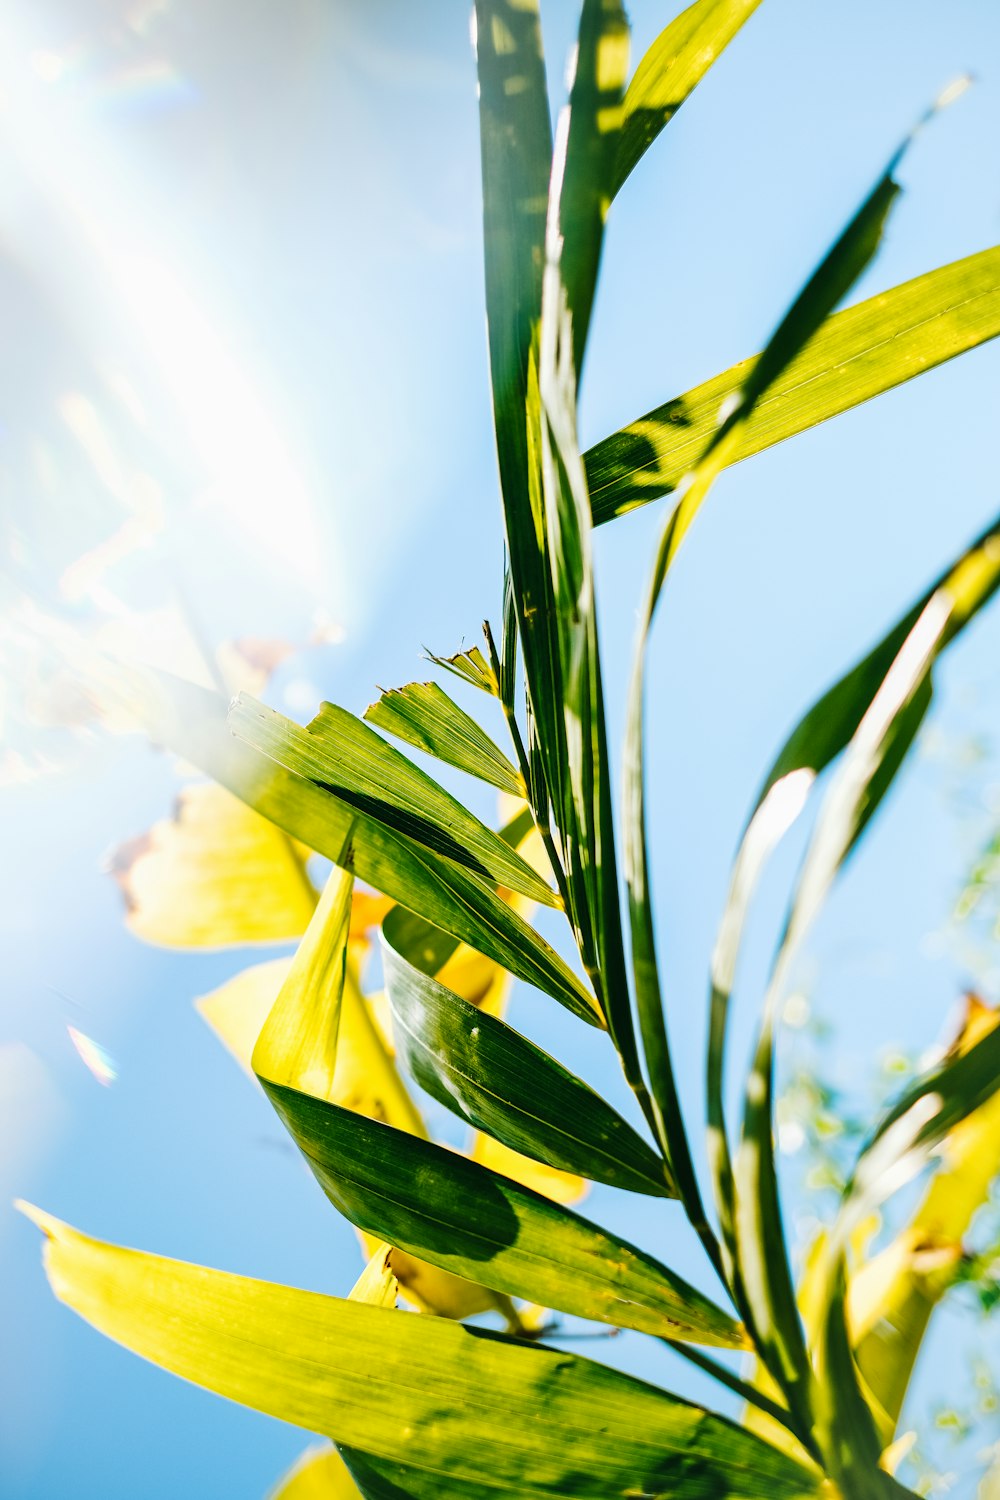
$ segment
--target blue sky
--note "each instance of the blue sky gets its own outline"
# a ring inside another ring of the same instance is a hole
[[[271,701],[305,718],[310,692],[361,710],[375,689],[421,676],[420,648],[452,651],[499,611],[501,544],[485,360],[474,73],[465,3],[341,5],[11,3],[5,8],[0,90],[12,126],[0,151],[1,305],[24,326],[0,365],[0,464],[17,478],[40,444],[63,465],[45,525],[27,522],[32,577],[44,603],[73,540],[92,547],[102,534],[92,471],[79,458],[80,411],[97,411],[123,452],[155,476],[163,514],[151,546],[133,558],[122,598],[132,608],[182,589],[207,636],[307,635],[319,610],[340,637],[281,669]],[[166,814],[181,778],[166,759],[131,739],[80,742],[63,773],[1,789],[0,926],[6,960],[0,1027],[0,1186],[107,1238],[269,1279],[345,1293],[359,1269],[355,1243],[283,1142],[277,1122],[195,1014],[190,1002],[261,953],[173,954],[142,946],[123,929],[119,892],[99,867],[107,850]],[[1000,11],[986,0],[812,6],[767,0],[631,178],[612,214],[583,392],[582,437],[589,442],[755,350],[929,99],[958,72],[974,71],[978,86],[920,137],[900,172],[906,192],[859,297],[996,242],[1000,225]],[[706,968],[736,837],[763,770],[794,720],[994,513],[999,349],[988,347],[724,475],[698,523],[664,594],[650,665],[649,719],[654,878],[672,1028],[691,1111],[698,1111]],[[39,1272],[37,1233],[0,1205],[0,1306],[8,1355],[0,1365],[0,1490],[22,1499],[260,1495],[304,1444],[304,1435],[184,1386],[107,1344],[52,1300]],[[822,918],[805,976],[815,1008],[838,1026],[830,1072],[856,1080],[900,1037],[919,1048],[932,1040],[966,976],[933,935],[943,927],[983,816],[957,821],[940,760],[925,752],[910,768]],[[658,506],[601,530],[596,549],[612,739],[618,743],[635,610],[659,522]],[[994,617],[983,618],[942,670],[936,724],[944,741],[977,733],[999,745]],[[606,1053],[539,995],[518,996],[514,1021],[621,1099]],[[736,1038],[745,1040],[796,847],[776,862],[748,960]],[[625,1230],[692,1277],[699,1261],[671,1206],[629,1206]],[[705,1392],[668,1354],[627,1338],[595,1351],[649,1377]],[[71,1051],[67,1021],[101,1040],[117,1060],[118,1080],[102,1090]],[[543,7],[553,91],[559,90],[575,7]],[[964,1346],[959,1334],[940,1340],[924,1389],[959,1376]],[[632,5],[636,58],[675,7]],[[588,1202],[593,1218],[620,1211],[609,1189]],[[973,790],[988,798],[1000,777],[989,758]]]

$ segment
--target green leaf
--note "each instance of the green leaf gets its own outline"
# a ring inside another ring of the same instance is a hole
[[[709,1062],[710,1148],[723,1241],[719,1247],[707,1226],[680,1114],[666,1035],[656,953],[644,813],[644,705],[647,644],[664,582],[685,536],[718,475],[739,450],[745,428],[759,404],[875,255],[889,210],[898,191],[893,175],[906,142],[782,319],[758,360],[751,366],[689,473],[662,533],[643,606],[628,698],[624,758],[625,865],[638,1011],[651,1079],[659,1129],[687,1210],[713,1260],[730,1285],[746,1318],[751,1314],[734,1248],[731,1172],[722,1106],[711,1050]],[[794,1417],[807,1426],[809,1413],[796,1402],[799,1386],[807,1383],[808,1367],[782,1245],[772,1270],[779,1287],[770,1301],[767,1327],[751,1324],[762,1341],[762,1355],[780,1357],[788,1384],[783,1385]],[[777,1330],[777,1342],[770,1338],[767,1329]],[[763,1243],[754,1248],[763,1257]]]
[[[739,446],[725,460],[737,462],[844,412],[1000,334],[1000,247],[993,247],[923,275],[836,314],[830,318],[749,415]],[[716,428],[721,410],[741,387],[755,361],[748,359],[650,412],[590,449],[585,457],[595,524],[600,524],[676,489]]]
[[[527,677],[529,715],[555,703],[554,682],[544,666],[554,659],[551,589],[544,560],[543,524],[537,478],[537,435],[526,420],[530,370],[538,376],[534,352],[540,319],[547,205],[552,152],[551,124],[537,0],[475,0],[475,32],[479,88],[486,307],[495,432],[512,595]]]
[[[906,1494],[879,1466],[882,1448],[873,1415],[860,1388],[857,1370],[847,1334],[845,1311],[846,1281],[844,1257],[839,1255],[831,1295],[819,1333],[816,1351],[815,1433],[828,1471],[843,1494],[859,1500],[888,1500],[891,1495]]]
[[[905,640],[935,594],[944,587],[965,558],[980,556],[986,561],[998,535],[998,522],[994,521],[954,560],[949,564],[915,603],[866,656],[820,697],[802,718],[779,752],[766,777],[756,801],[753,816],[761,809],[771,789],[795,772],[803,771],[809,776],[818,775],[849,743]],[[944,644],[950,643],[957,631],[950,627]]]
[[[442,1147],[331,1103],[348,927],[349,875],[333,874],[253,1052],[253,1068],[277,1112],[332,1204],[362,1231],[462,1278],[580,1316],[669,1336],[740,1347],[743,1335],[736,1324],[693,1288],[645,1254],[540,1195]]]
[[[490,665],[478,647],[473,647],[467,651],[457,653],[449,657],[440,657],[428,652],[427,659],[458,677],[463,681],[493,696],[499,696],[499,685]]]
[[[506,1023],[475,1007],[411,964],[394,945],[394,913],[383,924],[383,971],[393,1014],[395,1040],[405,1066],[419,1085],[469,1124],[488,1132],[502,1143],[551,1166],[624,1189],[659,1196],[672,1196],[661,1159],[599,1095]]]
[[[763,871],[774,848],[800,814],[815,778],[844,750],[858,730],[901,648],[932,600],[967,563],[975,573],[985,569],[984,591],[975,608],[985,605],[997,586],[989,574],[1000,538],[999,518],[953,561],[875,647],[809,709],[782,747],[766,776],[740,844],[712,962],[712,1004],[709,1101],[721,1098],[727,1011],[748,910]],[[932,682],[928,674],[915,685],[914,691],[888,729],[879,762],[865,789],[851,836],[852,848],[885,794],[932,700]],[[946,627],[940,647],[947,647],[964,623],[957,614]]]
[[[668,1337],[727,1347],[745,1347],[740,1327],[710,1301],[647,1254],[564,1207],[449,1150],[262,1078],[265,1090],[331,1203],[359,1228],[460,1277],[577,1316]]]
[[[570,908],[578,943],[631,1087],[646,1108],[646,1094],[634,1035],[622,936],[592,558],[590,504],[576,430],[577,387],[599,264],[612,178],[628,52],[628,29],[621,6],[612,0],[588,0],[583,7],[569,103],[559,120],[551,181],[536,391],[529,378],[527,413],[531,432],[537,429],[542,525],[554,612],[553,655],[532,670],[527,644],[525,655],[545,777],[565,856]]]
[[[420,1477],[421,1494],[491,1496],[498,1500],[563,1494],[598,1500],[639,1492],[680,1500],[699,1494],[717,1500],[802,1500],[817,1493],[816,1480],[774,1448],[726,1421],[623,1374],[573,1355],[451,1323],[284,1287],[120,1248],[90,1238],[36,1209],[26,1210],[47,1236],[46,1267],[56,1295],[105,1334],[185,1379],[389,1463],[405,1463]]]
[[[848,1234],[860,1219],[909,1180],[926,1164],[933,1150],[974,1112],[992,1099],[1000,1088],[1000,1028],[995,1027],[964,1051],[946,1056],[940,1063],[923,1073],[888,1111],[861,1152],[843,1200],[843,1234]]]
[[[771,1099],[775,1032],[793,964],[840,868],[854,844],[870,803],[870,791],[890,755],[898,768],[898,727],[925,686],[936,657],[1000,586],[1000,535],[994,532],[964,555],[922,610],[868,706],[828,790],[797,882],[764,1003],[764,1015],[746,1096],[743,1133],[736,1164],[735,1240],[748,1317],[761,1353],[793,1408],[811,1379],[783,1245],[774,1166]],[[877,1184],[895,1181],[905,1161],[939,1139],[954,1121],[946,1101],[959,1097],[945,1069],[939,1079],[926,1081],[888,1117],[860,1164],[829,1246],[819,1322],[832,1353],[847,1338],[830,1327],[842,1299],[839,1288],[846,1242],[860,1215],[876,1201]],[[980,1090],[996,1088],[1000,1043],[993,1041],[992,1061],[981,1071],[988,1051],[972,1062],[976,1047],[953,1064],[971,1109],[988,1096]],[[848,1447],[858,1448],[857,1427],[845,1398],[842,1426],[834,1410],[826,1434],[832,1465]],[[883,794],[889,784],[883,776],[879,787]]]
[[[1000,1096],[981,1103],[964,1121],[952,1122],[936,1153],[938,1164],[921,1202],[886,1246],[852,1273],[849,1289],[850,1327],[859,1369],[882,1422],[880,1437],[885,1444],[892,1442],[916,1359],[934,1309],[955,1280],[965,1252],[965,1238],[976,1213],[988,1199],[1000,1154]],[[967,994],[960,1030],[948,1053],[955,1057],[1000,1024],[1000,1012]]]
[[[567,358],[565,390],[575,398],[575,384],[582,366],[598,272],[606,217],[611,200],[616,155],[621,137],[623,94],[629,58],[629,27],[620,0],[584,0],[572,68],[569,103],[561,115],[556,135],[549,192],[545,274],[542,296],[542,369],[549,364],[545,346],[550,337],[554,342],[563,336],[557,321],[565,311],[569,318]],[[553,363],[552,379],[561,378]]]
[[[698,0],[679,15],[659,35],[642,58],[630,82],[624,98],[624,117],[617,148],[614,182],[615,195],[643,155],[756,8],[761,0]]]
[[[364,712],[366,720],[398,738],[449,764],[491,783],[502,791],[521,798],[527,794],[524,783],[517,769],[479,725],[467,714],[435,683],[423,682],[387,691]]]
[[[485,883],[469,871],[398,834],[312,782],[292,774],[232,736],[227,723],[228,703],[219,695],[161,673],[117,673],[114,687],[124,708],[141,723],[156,743],[166,745],[228,788],[250,806],[315,851],[338,863],[349,848],[356,875],[433,925],[463,941],[528,983],[534,984],[591,1024],[602,1024],[587,990],[546,942]]]
[[[325,703],[307,727],[302,727],[245,694],[238,695],[230,710],[229,723],[236,736],[292,773],[310,781],[390,829],[489,880],[545,905],[560,906],[559,898],[515,850],[422,771],[361,721],[335,704]]]

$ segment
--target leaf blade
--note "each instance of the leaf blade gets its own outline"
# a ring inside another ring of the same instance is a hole
[[[660,1158],[598,1094],[504,1022],[475,1007],[408,962],[394,944],[390,919],[383,926],[383,970],[392,1009],[397,1043],[405,1065],[421,1087],[471,1125],[489,1133],[510,1148],[558,1169],[635,1192],[672,1197]]]
[[[519,771],[473,718],[463,711],[437,684],[413,682],[401,688],[384,691],[378,700],[366,709],[364,717],[370,723],[449,764],[489,782],[500,790],[522,799],[527,793]]]
[[[739,451],[726,462],[738,462],[855,407],[1000,335],[1000,247],[993,247],[930,272],[833,315],[748,419]],[[595,524],[601,524],[675,490],[708,439],[727,400],[739,389],[753,361],[748,359],[654,410],[592,447],[585,456]]]
[[[697,0],[663,29],[640,61],[626,91],[623,108],[623,122],[617,147],[613,191],[616,195],[636,165],[759,4],[761,0]]]
[[[239,798],[302,843],[337,863],[350,845],[355,873],[375,888],[431,923],[480,951],[512,973],[543,990],[590,1024],[603,1024],[584,985],[533,928],[472,873],[397,834],[308,781],[289,772],[234,738],[227,726],[228,704],[222,696],[162,673],[127,674],[116,672],[116,689],[130,715],[142,725],[156,743],[166,745],[225,786]]]
[[[716,1500],[796,1500],[816,1493],[811,1476],[769,1446],[727,1422],[629,1377],[575,1356],[453,1324],[257,1281],[125,1249],[92,1239],[38,1210],[27,1210],[46,1235],[46,1267],[56,1295],[105,1334],[174,1373],[225,1396],[390,1461],[407,1462],[439,1474],[443,1484],[494,1485],[525,1495],[577,1494],[596,1498],[647,1480],[664,1497],[681,1496],[698,1475]]]
[[[514,849],[365,724],[337,705],[326,703],[306,728],[242,693],[230,708],[229,723],[238,738],[296,775],[313,782],[396,833],[473,872],[543,904],[559,906],[559,899]]]

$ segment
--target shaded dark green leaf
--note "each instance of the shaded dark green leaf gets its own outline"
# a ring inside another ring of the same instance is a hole
[[[744,1339],[738,1325],[694,1288],[643,1252],[554,1202],[452,1151],[321,1100],[261,1079],[266,1092],[330,1201],[357,1227],[448,1271],[499,1291],[585,1318],[695,1342],[742,1348]]]
[[[673,1196],[660,1158],[598,1094],[506,1023],[472,1005],[408,962],[396,946],[394,913],[383,923],[383,963],[386,987],[392,1007],[396,1045],[409,1073],[427,1092],[469,1124],[486,1131],[507,1146],[555,1168],[632,1191],[660,1196]]]

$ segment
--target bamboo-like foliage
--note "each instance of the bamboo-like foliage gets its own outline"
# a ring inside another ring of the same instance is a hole
[[[874,255],[897,194],[898,151],[759,354],[582,453],[575,418],[607,211],[647,149],[756,7],[756,0],[698,0],[662,33],[629,80],[627,22],[618,0],[584,0],[569,96],[553,138],[539,20],[533,0],[476,0],[489,356],[507,557],[499,638],[435,664],[501,701],[510,738],[503,748],[436,681],[385,692],[361,720],[328,703],[305,729],[250,699],[234,704],[166,676],[129,682],[132,703],[152,735],[212,776],[119,869],[140,935],[184,946],[302,935],[295,957],[251,968],[199,1003],[208,1021],[254,1075],[333,1206],[357,1226],[370,1263],[346,1300],[275,1286],[104,1244],[35,1209],[54,1292],[105,1333],[178,1374],[334,1441],[307,1454],[275,1495],[672,1497],[884,1497],[905,1492],[888,1471],[907,1379],[944,1281],[919,1277],[915,1247],[902,1231],[893,1274],[874,1275],[857,1251],[859,1225],[942,1148],[948,1164],[946,1243],[957,1246],[997,1161],[1000,1031],[991,1012],[873,1125],[832,1227],[810,1259],[807,1295],[793,1285],[772,1144],[774,1050],[790,968],[838,872],[888,790],[930,705],[934,664],[1000,584],[1000,519],[949,562],[932,588],[804,717],[775,758],[740,841],[715,950],[705,965],[711,1031],[706,1062],[711,1214],[676,1089],[657,954],[644,800],[644,707],[647,640],[677,551],[723,468],[863,401],[1000,333],[1000,246],[837,312]],[[595,525],[666,493],[672,495],[639,612],[618,804],[604,713],[592,540]],[[765,863],[834,762],[768,982],[737,1133],[725,1107],[727,1018],[748,911]],[[740,1425],[579,1356],[546,1348],[543,1308],[667,1339],[750,1403]],[[516,977],[605,1033],[636,1099],[634,1124],[504,1020],[505,995]],[[589,1180],[663,1199],[693,1224],[724,1290],[720,1307],[651,1254],[571,1208]],[[495,833],[384,736],[491,783],[513,802]],[[406,1076],[474,1131],[464,1157],[430,1139]],[[563,914],[580,958],[568,965],[531,925],[538,902]],[[358,964],[379,928],[386,996],[364,994]],[[704,1345],[753,1354],[745,1379],[697,1350]],[[304,851],[324,853],[336,868],[321,893],[306,874]],[[503,1317],[503,1334],[463,1325],[482,1312]],[[918,1222],[933,1234],[933,1188]]]

